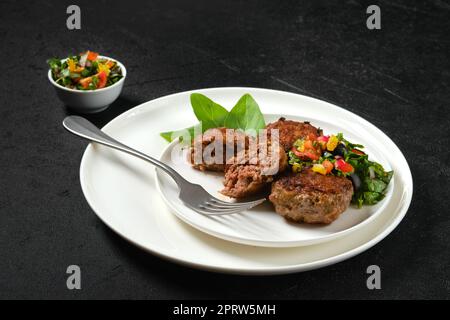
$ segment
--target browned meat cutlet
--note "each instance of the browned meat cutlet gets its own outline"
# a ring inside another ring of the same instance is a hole
[[[266,126],[269,136],[271,129],[279,129],[279,134],[280,144],[286,152],[290,150],[297,139],[308,137],[313,137],[314,139],[323,134],[321,130],[313,126],[308,122],[303,122],[288,120],[281,118],[275,122],[271,123]]]
[[[274,204],[276,212],[291,221],[318,224],[329,224],[338,218],[340,214],[348,208],[353,194],[353,187],[351,181],[347,178],[329,175],[325,176],[314,172],[309,168],[305,168],[300,173],[285,175],[272,184],[272,191],[268,199]]]
[[[226,128],[222,127],[220,128],[214,128],[208,130],[201,135],[198,135],[194,140],[188,156],[188,161],[192,164],[194,168],[203,171],[213,171],[224,172],[227,160],[227,155],[230,158],[236,155],[236,152],[239,148],[244,149],[248,148],[249,142],[251,138],[243,133],[242,131],[234,131],[233,142],[227,143]],[[218,157],[219,161],[214,161],[216,160],[214,147],[216,142],[221,145],[223,155]],[[199,148],[198,150],[200,157],[197,161],[194,151],[194,147]],[[208,150],[209,146],[211,148],[212,152],[203,152]],[[217,139],[221,139],[218,142]]]
[[[287,165],[287,156],[283,149],[278,145],[276,146],[278,152],[272,152],[274,147],[269,144],[266,157],[262,156],[259,151],[255,153],[260,156],[249,155],[247,149],[247,161],[241,164],[237,156],[233,160],[237,163],[227,166],[225,174],[224,183],[225,188],[220,192],[224,195],[235,198],[243,198],[261,192],[273,182],[275,176],[286,169]]]

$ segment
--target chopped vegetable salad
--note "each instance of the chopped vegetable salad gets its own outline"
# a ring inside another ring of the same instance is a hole
[[[66,60],[62,61],[56,58],[52,58],[47,61],[51,69],[52,76],[55,82],[64,87],[72,89],[83,90],[94,90],[104,88],[112,85],[118,81],[123,77],[121,68],[116,61],[100,57],[98,53],[91,51],[87,51],[75,56],[69,56]]]
[[[331,175],[344,176],[350,178],[354,187],[354,191],[352,202],[359,206],[376,204],[385,197],[385,193],[393,174],[393,171],[386,171],[381,164],[369,160],[367,154],[360,149],[365,148],[361,145],[352,143],[345,139],[341,133],[336,135],[313,137],[308,137],[305,139],[298,139],[288,154],[291,167],[293,172],[299,172],[305,167],[310,167],[315,172],[324,175]]]

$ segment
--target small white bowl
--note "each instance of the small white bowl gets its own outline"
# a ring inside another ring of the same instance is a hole
[[[51,69],[48,71],[48,78],[50,82],[54,87],[59,98],[64,104],[75,111],[82,113],[96,113],[104,110],[113,102],[118,98],[122,90],[125,78],[127,73],[125,67],[118,60],[103,56],[99,56],[99,58],[109,59],[115,61],[121,69],[122,75],[123,77],[118,81],[112,85],[104,88],[93,90],[86,90],[86,91],[67,88],[56,83],[53,79]]]

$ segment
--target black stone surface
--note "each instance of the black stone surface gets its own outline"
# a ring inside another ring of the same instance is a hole
[[[338,299],[421,298],[449,298],[450,283],[449,154],[449,85],[450,3],[444,0],[422,1],[270,1],[75,1],[82,9],[82,31],[69,31],[66,27],[66,8],[72,1],[2,1],[0,5],[0,125],[0,298],[141,298],[158,299],[211,298]],[[305,273],[268,277],[248,277],[217,274],[194,270],[170,263],[141,251],[120,238],[99,221],[84,199],[79,183],[79,162],[87,143],[65,132],[60,123],[67,113],[46,78],[46,59],[53,56],[62,57],[89,48],[115,57],[127,66],[129,75],[121,97],[106,111],[90,118],[101,126],[124,111],[145,101],[176,92],[199,88],[225,86],[247,86],[279,89],[312,96],[337,104],[369,120],[389,135],[405,154],[413,174],[415,192],[409,212],[398,228],[383,241],[363,254],[333,266]],[[65,270],[72,263],[82,267],[82,290],[67,291]],[[372,264],[380,265],[382,272],[382,290],[369,291],[366,287],[366,267]],[[369,4],[379,4],[382,14],[382,30],[371,31],[366,28],[366,9]]]

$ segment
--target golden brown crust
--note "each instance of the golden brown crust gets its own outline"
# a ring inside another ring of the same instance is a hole
[[[220,192],[227,196],[235,198],[243,198],[247,196],[252,195],[264,190],[274,179],[276,175],[284,171],[288,167],[286,154],[280,146],[277,153],[272,154],[270,146],[268,152],[268,157],[262,160],[259,158],[253,162],[248,157],[246,163],[236,163],[227,166],[224,181],[224,189]],[[275,167],[270,166],[275,163]],[[278,160],[278,163],[272,162]],[[276,159],[272,158],[276,156]]]
[[[316,191],[333,194],[342,192],[344,190],[352,189],[352,185],[349,179],[332,175],[327,175],[325,176],[314,172],[309,168],[304,168],[300,174],[292,174],[285,176],[281,177],[276,183],[283,188],[289,191],[301,192],[304,191]]]
[[[328,224],[337,219],[341,213],[347,209],[350,203],[353,193],[353,187],[351,182],[347,178],[334,176],[324,176],[320,174],[312,172],[310,168],[305,168],[301,173],[285,175],[272,184],[272,190],[269,199],[274,205],[276,212],[289,220],[297,222]]]
[[[308,122],[303,122],[288,120],[281,118],[275,122],[268,124],[266,127],[269,135],[271,129],[279,129],[279,134],[280,144],[286,152],[290,150],[294,142],[298,139],[307,137],[311,136],[315,139],[322,134],[321,130],[313,126]]]

